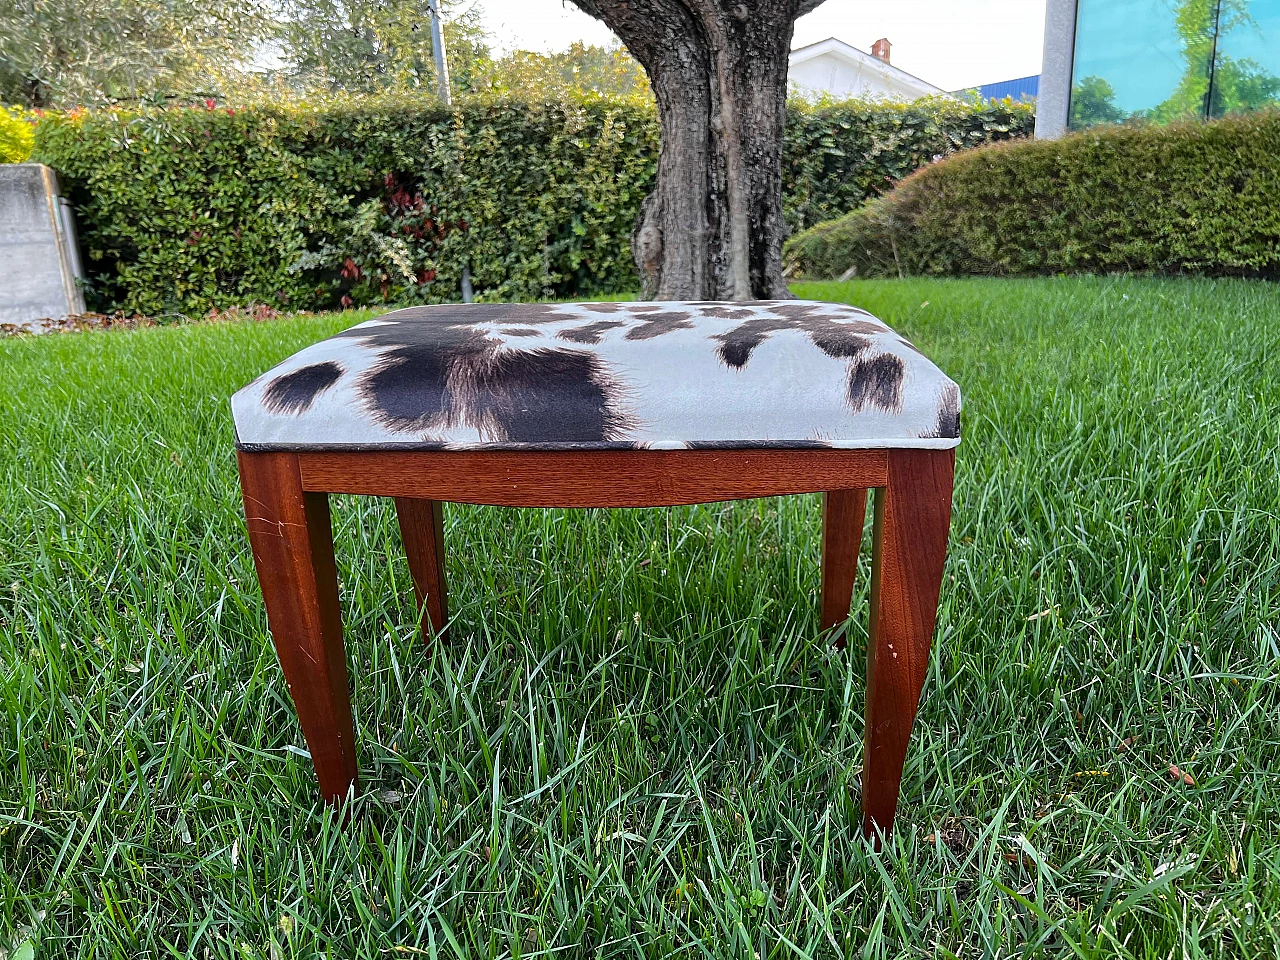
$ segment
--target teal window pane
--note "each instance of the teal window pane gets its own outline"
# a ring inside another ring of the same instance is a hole
[[[1217,0],[1078,0],[1070,121],[1070,127],[1078,129],[1098,124],[1131,121],[1166,122],[1205,115],[1209,88],[1210,68],[1214,55],[1214,23],[1218,15]],[[1221,0],[1225,3],[1245,3],[1249,0]]]
[[[1280,0],[1221,0],[1218,40],[1214,65],[1210,114],[1216,116],[1280,104]]]

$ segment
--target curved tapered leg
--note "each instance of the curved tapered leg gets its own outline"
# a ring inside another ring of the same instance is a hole
[[[825,631],[842,623],[848,618],[865,517],[866,489],[842,489],[827,492],[823,496],[820,627]],[[845,642],[842,636],[838,642],[842,648]]]
[[[443,639],[447,620],[447,591],[444,562],[443,514],[441,501],[396,496],[395,501],[399,523],[412,578],[423,637],[429,642],[432,633]]]
[[[890,453],[888,485],[877,492],[874,517],[874,543],[863,778],[863,824],[865,835],[874,839],[878,830],[887,836],[892,827],[908,743],[928,665],[943,572],[951,516],[954,451],[901,450]]]
[[[327,495],[303,491],[297,455],[285,453],[237,453],[248,532],[274,644],[303,729],[323,797],[335,805],[358,785],[354,735]]]

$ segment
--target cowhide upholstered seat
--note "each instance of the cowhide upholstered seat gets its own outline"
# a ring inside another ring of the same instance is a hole
[[[369,321],[301,351],[236,394],[232,402],[239,444],[245,450],[500,449],[883,447],[946,449],[959,443],[960,389],[902,337],[866,312],[845,305],[790,301],[742,303],[625,303],[458,305],[403,309]]]
[[[664,506],[800,493],[823,493],[819,627],[838,645],[850,610],[868,490],[876,490],[862,789],[864,831],[873,839],[892,826],[908,742],[928,662],[948,539],[955,446],[959,443],[960,388],[901,336],[862,310],[838,304],[783,302],[615,303],[437,306],[391,312],[302,350],[236,393],[231,399],[248,532],[272,635],[326,800],[337,804],[357,790],[359,783],[328,501],[329,493],[393,496],[424,635],[429,642],[447,637],[443,501],[510,506],[607,507]]]

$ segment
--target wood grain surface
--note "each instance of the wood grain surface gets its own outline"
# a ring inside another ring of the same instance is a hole
[[[304,732],[323,796],[331,803],[341,802],[357,785],[356,753],[327,495],[303,491],[297,456],[288,453],[240,453],[238,458],[248,532],[272,638]]]
[[[891,454],[889,484],[876,495],[870,631],[868,644],[866,721],[864,737],[863,800],[864,831],[870,837],[891,832],[906,753],[928,664],[945,559],[951,512],[954,459],[953,451],[895,451]]]
[[[536,451],[316,452],[299,454],[304,486],[313,491],[407,497],[465,503],[531,507],[652,507],[879,486],[887,480],[888,450],[643,450],[563,452]]]
[[[443,509],[440,501],[401,497],[396,497],[395,502],[399,524],[415,590],[415,597],[423,636],[429,643],[432,634],[443,639],[447,621],[447,591],[444,558]]]

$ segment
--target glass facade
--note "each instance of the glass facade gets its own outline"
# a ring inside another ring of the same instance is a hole
[[[1280,104],[1280,0],[1078,0],[1068,126],[1077,130],[1100,123],[1158,122],[1222,116],[1233,112]]]

